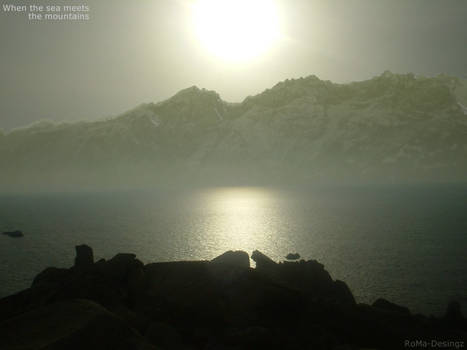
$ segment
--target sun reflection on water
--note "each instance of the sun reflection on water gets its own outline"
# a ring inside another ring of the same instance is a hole
[[[274,209],[275,203],[275,196],[273,191],[257,187],[229,187],[227,188],[216,188],[200,194],[199,202],[205,212],[210,218],[204,234],[208,236],[206,241],[214,245],[209,250],[218,252],[228,249],[238,249],[249,250],[266,246],[266,240],[272,236],[275,231],[275,224],[271,218],[270,212]]]

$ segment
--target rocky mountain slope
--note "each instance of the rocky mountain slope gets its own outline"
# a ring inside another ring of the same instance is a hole
[[[467,178],[467,81],[442,75],[431,78],[385,73],[367,81],[339,84],[321,80],[314,76],[281,82],[260,94],[247,98],[241,103],[234,104],[223,101],[216,92],[192,87],[181,91],[167,101],[142,105],[118,117],[104,121],[55,124],[45,122],[0,135],[1,182],[5,187],[46,185],[117,186],[157,184],[180,180],[243,183],[293,181],[315,183],[398,183],[425,182],[465,182]]]

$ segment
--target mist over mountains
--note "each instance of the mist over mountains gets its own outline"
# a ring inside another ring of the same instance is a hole
[[[158,186],[166,184],[266,184],[289,183],[327,184],[455,183],[467,182],[467,81],[443,75],[435,77],[419,77],[412,74],[401,75],[386,72],[372,79],[343,85],[321,80],[315,76],[283,81],[255,96],[248,97],[241,103],[224,102],[216,92],[192,87],[181,91],[166,101],[141,105],[115,118],[103,121],[54,124],[46,122],[0,134],[1,190],[56,188],[90,188]]]

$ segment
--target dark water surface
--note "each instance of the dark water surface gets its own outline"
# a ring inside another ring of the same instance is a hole
[[[110,258],[118,252],[134,252],[142,262],[200,259],[210,259],[229,249],[260,250],[276,260],[282,260],[287,253],[298,251],[304,259],[316,259],[323,263],[333,277],[347,282],[359,302],[371,303],[378,297],[384,297],[394,302],[406,305],[413,311],[439,314],[443,312],[448,301],[454,299],[461,301],[465,311],[467,299],[467,187],[446,187],[337,188],[322,190],[251,187],[223,187],[181,191],[137,191],[133,192],[0,196],[0,231],[21,229],[26,237],[18,239],[0,236],[0,296],[6,296],[29,286],[34,276],[47,266],[70,267],[73,262],[75,244],[87,243],[93,247],[96,258]]]

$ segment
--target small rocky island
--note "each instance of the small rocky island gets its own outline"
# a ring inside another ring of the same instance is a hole
[[[8,236],[12,238],[19,238],[24,237],[24,235],[22,231],[17,230],[15,231],[2,232],[2,234]]]
[[[0,349],[118,349],[240,350],[246,349],[405,349],[419,346],[444,349],[465,347],[467,336],[467,323],[456,301],[449,304],[445,315],[439,318],[414,315],[405,307],[380,298],[371,305],[357,303],[345,282],[333,279],[320,263],[315,260],[277,263],[259,251],[254,251],[251,257],[256,263],[256,268],[251,268],[249,255],[242,251],[229,251],[210,261],[184,261],[143,264],[134,254],[118,254],[111,259],[94,262],[93,251],[88,245],[76,246],[75,265],[69,269],[49,267],[37,275],[30,288],[0,300]]]
[[[297,253],[289,253],[285,258],[288,260],[298,260],[300,257],[301,256]]]

